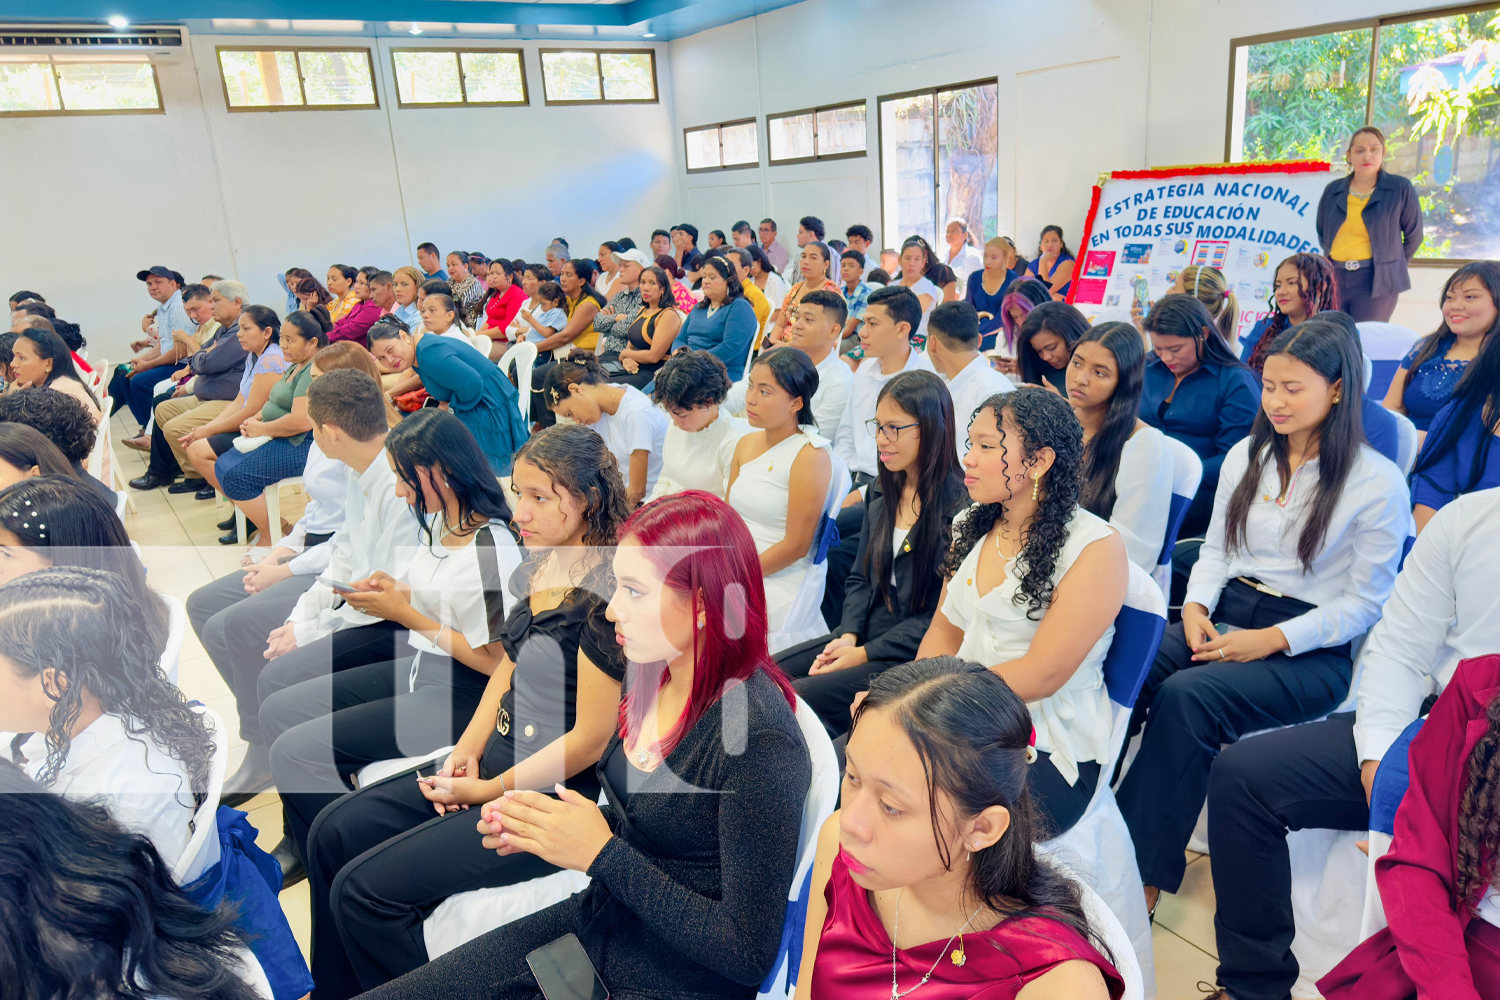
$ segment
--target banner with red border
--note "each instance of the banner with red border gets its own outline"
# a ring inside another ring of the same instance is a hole
[[[1267,305],[1277,262],[1294,253],[1319,250],[1316,228],[1316,209],[1323,190],[1335,177],[1326,161],[1304,160],[1272,163],[1217,164],[1116,171],[1103,176],[1094,188],[1068,299],[1092,322],[1129,318],[1132,300],[1142,302],[1144,309],[1170,291],[1183,268],[1195,264],[1217,267],[1223,273],[1237,301],[1236,333],[1241,335],[1270,309]]]

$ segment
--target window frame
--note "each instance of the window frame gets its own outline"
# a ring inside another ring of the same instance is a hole
[[[660,103],[660,92],[655,49],[647,48],[550,47],[537,49],[543,88],[544,106],[647,105]],[[589,54],[594,56],[601,97],[597,99],[567,100],[553,100],[548,93],[545,65],[545,54]],[[602,54],[647,54],[651,63],[652,98],[648,99],[610,99],[603,96],[605,92],[601,58]]]
[[[391,48],[392,85],[396,107],[402,109],[449,109],[469,107],[522,107],[530,105],[530,94],[526,68],[525,50],[521,48],[484,48],[468,47],[460,48],[404,46]],[[457,67],[461,99],[457,102],[404,102],[400,96],[399,83],[395,76],[400,72],[396,62],[396,54],[406,52],[429,53],[452,53]],[[522,99],[518,101],[473,101],[468,98],[461,56],[465,54],[514,54],[517,58],[521,73]]]
[[[769,165],[777,166],[865,157],[869,155],[869,121],[868,102],[865,98],[835,104],[776,113],[766,115],[767,161]],[[858,151],[823,154],[819,152],[817,119],[820,113],[840,110],[852,107],[865,107],[866,135],[865,149]],[[771,148],[771,121],[811,114],[813,118],[813,156],[807,157],[774,158]]]
[[[758,118],[753,117],[683,128],[684,158],[684,169],[687,174],[698,174],[757,168],[761,166],[759,145],[760,137]],[[757,155],[755,161],[742,164],[722,165],[723,149],[722,130],[727,127],[743,126],[748,124],[756,127],[756,135]],[[688,134],[710,130],[716,130],[719,139],[720,165],[716,166],[692,168],[688,166]]]
[[[379,86],[372,51],[368,48],[357,46],[309,46],[260,44],[256,45],[215,45],[214,53],[226,109],[230,113],[253,113],[303,111],[339,111],[376,110],[380,108]],[[299,86],[304,103],[298,105],[232,106],[220,53],[227,52],[292,52],[297,69]],[[373,102],[368,104],[307,104],[306,85],[300,58],[301,52],[361,52],[365,55]]]
[[[883,145],[883,105],[884,101],[927,95],[932,95],[935,116],[938,93],[984,86],[996,86],[998,95],[998,77],[988,77],[879,95],[876,99],[877,172],[879,177],[878,194],[880,201],[881,234],[888,232],[885,216]],[[935,130],[933,143],[934,157],[934,205],[941,185],[939,173],[941,153]],[[934,226],[942,225],[937,219],[935,211]],[[869,118],[867,109],[867,138]],[[997,137],[999,127],[997,119]]]
[[[1356,30],[1371,30],[1371,44],[1366,81],[1366,95],[1364,125],[1373,125],[1374,100],[1379,63],[1381,27],[1491,10],[1500,15],[1500,3],[1492,1],[1487,3],[1474,3],[1328,23],[1308,27],[1234,38],[1229,41],[1228,77],[1223,162],[1229,163],[1233,143],[1238,49],[1256,45]],[[1449,268],[1474,262],[1473,258],[1431,257],[1414,257],[1408,260],[1408,266]]]
[[[57,69],[56,56],[65,54],[72,57],[75,51],[65,53],[51,52],[38,52],[31,61],[38,62],[45,60],[51,74],[59,105],[58,110],[12,111],[0,111],[0,118],[49,117],[69,117],[119,115],[165,114],[165,105],[161,89],[158,68],[148,55],[141,61],[151,69],[157,104],[155,108],[91,109],[67,110],[62,90],[62,81]],[[77,52],[81,55],[89,50],[81,47]],[[104,61],[123,62],[117,59]]]

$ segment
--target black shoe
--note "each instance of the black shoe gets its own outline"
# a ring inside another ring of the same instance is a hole
[[[177,495],[189,493],[195,493],[208,486],[205,479],[199,478],[189,478],[169,486],[167,492],[173,495]]]
[[[248,744],[246,756],[236,772],[225,779],[219,805],[236,808],[273,785],[273,780],[269,760],[269,747],[259,744]]]
[[[226,520],[217,523],[216,527],[221,530],[235,530],[237,517],[232,513]]]
[[[196,492],[195,499],[202,501],[215,499],[217,492],[213,486],[206,484]]]
[[[280,864],[282,873],[282,892],[305,879],[307,874],[303,860],[298,852],[295,841],[285,835],[270,854]]]
[[[237,531],[232,530],[220,536],[218,540],[221,545],[230,545],[241,544]],[[253,542],[258,534],[258,529],[250,527],[247,534],[246,543]]]
[[[157,476],[147,473],[146,475],[130,480],[129,484],[131,488],[141,491],[147,491],[169,486],[173,483],[174,477],[165,477]]]

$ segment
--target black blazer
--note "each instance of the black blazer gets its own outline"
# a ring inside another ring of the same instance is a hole
[[[910,541],[895,553],[894,570],[896,581],[893,611],[880,600],[864,568],[869,541],[878,532],[890,533],[893,529],[885,523],[878,477],[869,486],[858,551],[846,583],[842,620],[833,635],[852,633],[865,648],[868,660],[906,662],[914,659],[937,606],[941,585],[935,580],[925,608],[912,607],[914,589],[914,563]],[[961,479],[955,477],[944,494],[944,520],[948,523],[970,501]]]
[[[1381,169],[1374,189],[1362,213],[1362,219],[1369,235],[1373,254],[1373,284],[1371,294],[1376,297],[1397,294],[1410,288],[1408,264],[1423,242],[1423,218],[1419,199],[1409,180]],[[1325,188],[1317,209],[1317,230],[1324,254],[1330,254],[1335,236],[1347,217],[1347,200],[1352,174],[1332,182]]]

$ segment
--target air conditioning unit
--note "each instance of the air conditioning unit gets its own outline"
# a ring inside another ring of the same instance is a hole
[[[0,24],[0,56],[28,52],[78,55],[92,53],[146,54],[153,62],[169,62],[181,58],[187,50],[188,32],[186,28],[175,26],[134,26],[118,29],[102,25]]]

